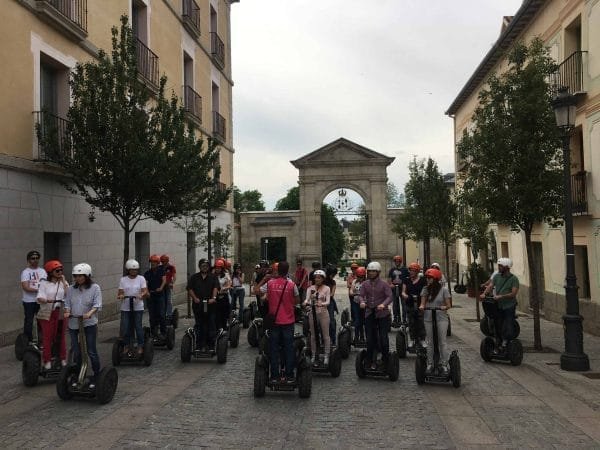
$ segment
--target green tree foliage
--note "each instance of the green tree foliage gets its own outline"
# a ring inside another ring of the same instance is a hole
[[[152,219],[161,223],[206,208],[209,200],[222,205],[229,193],[227,188],[212,195],[215,181],[219,176],[219,152],[215,142],[208,140],[208,145],[197,138],[195,132],[185,119],[185,114],[176,95],[165,98],[166,77],[162,76],[157,97],[152,99],[148,88],[138,80],[135,42],[126,17],[122,17],[120,31],[112,27],[112,52],[110,56],[101,50],[96,61],[78,64],[69,80],[73,103],[69,109],[66,136],[61,139],[38,128],[38,135],[46,156],[63,168],[66,175],[63,181],[67,189],[82,196],[89,204],[114,216],[124,232],[124,260],[129,259],[129,235],[140,220]]]
[[[287,191],[286,196],[280,199],[276,203],[275,210],[299,210],[300,208],[299,186],[294,186],[296,187],[291,188]]]
[[[404,199],[402,194],[394,183],[388,181],[387,186],[387,206],[391,208],[399,208],[403,207],[404,203]]]
[[[332,207],[322,203],[321,212],[321,238],[322,260],[323,264],[331,263],[336,264],[343,255],[345,242],[344,237],[343,230],[336,216]]]
[[[460,158],[465,161],[466,178],[461,195],[464,203],[485,213],[492,222],[509,225],[515,232],[524,231],[530,282],[530,303],[534,313],[534,344],[537,349],[542,349],[539,321],[539,305],[540,289],[532,250],[531,235],[534,224],[544,222],[555,224],[560,221],[563,202],[562,181],[562,157],[560,138],[551,106],[551,88],[546,80],[557,68],[540,38],[536,38],[528,46],[518,42],[508,53],[508,70],[502,74],[491,76],[488,81],[488,87],[479,93],[479,105],[473,116],[474,131],[463,136],[458,148]]]
[[[236,223],[239,223],[240,219],[240,212],[251,211],[265,211],[265,205],[262,199],[262,194],[257,190],[240,191],[238,187],[234,185],[233,191],[235,218]]]
[[[226,258],[231,256],[232,239],[232,230],[230,225],[228,225],[224,228],[218,226],[212,233],[212,241],[215,250],[214,254]],[[204,250],[208,251],[207,246]]]

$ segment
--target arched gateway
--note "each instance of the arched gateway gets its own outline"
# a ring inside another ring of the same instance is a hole
[[[299,170],[300,211],[288,211],[248,212],[241,214],[241,255],[249,254],[253,248],[258,250],[262,258],[273,259],[273,257],[290,260],[301,258],[306,261],[321,260],[321,205],[328,193],[340,188],[352,189],[361,195],[364,201],[368,220],[370,259],[379,260],[386,265],[394,254],[401,252],[402,242],[391,230],[391,219],[401,211],[387,208],[387,167],[395,160],[344,138],[340,138],[298,159],[290,162]],[[278,240],[277,255],[269,255],[268,250],[276,238]]]

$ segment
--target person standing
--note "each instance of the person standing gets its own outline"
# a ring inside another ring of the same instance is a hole
[[[365,334],[364,330],[365,326],[365,313],[364,309],[361,309],[359,302],[360,289],[362,284],[365,280],[366,274],[366,269],[363,267],[357,267],[354,272],[355,276],[351,288],[352,295],[351,306],[353,313],[354,339],[354,343],[364,342],[365,338]]]
[[[338,311],[337,304],[335,299],[336,289],[336,284],[335,277],[337,274],[337,268],[331,264],[327,264],[325,272],[326,276],[324,284],[329,287],[330,291],[330,300],[326,310],[328,310],[330,319],[329,324],[329,332],[330,338],[332,345],[336,346],[336,332],[335,315]]]
[[[176,281],[176,267],[170,263],[170,259],[168,255],[164,254],[160,257],[161,264],[165,273],[166,278],[166,282],[164,290],[165,303],[166,307],[166,315],[170,317],[173,311],[172,296],[174,285]]]
[[[159,265],[160,259],[159,255],[154,254],[149,257],[150,269],[144,273],[144,277],[147,282],[147,286],[150,296],[147,302],[147,306],[149,311],[150,327],[152,335],[157,337],[160,333],[163,337],[166,333],[165,307],[164,294],[164,289],[166,285],[166,276],[163,268]]]
[[[424,341],[426,335],[421,315],[420,316],[418,308],[420,305],[421,293],[426,284],[425,278],[420,275],[421,266],[417,262],[413,262],[408,265],[409,277],[404,282],[402,288],[402,299],[406,308],[410,336],[409,347],[412,347],[417,340]]]
[[[139,262],[133,259],[128,259],[125,264],[127,275],[121,278],[118,286],[117,299],[124,300],[121,305],[121,312],[120,333],[125,343],[123,353],[128,354],[130,350],[129,346],[132,341],[130,322],[132,313],[137,343],[137,351],[141,356],[144,346],[144,334],[142,325],[144,306],[143,299],[148,296],[147,282],[145,277],[139,275]],[[130,301],[124,297],[135,297],[133,304],[133,311],[130,310]]]
[[[404,281],[408,276],[408,271],[405,266],[404,268],[402,256],[398,255],[393,257],[394,266],[390,270],[388,276],[389,284],[393,294],[393,317],[392,326],[396,328],[400,326],[401,322],[406,322],[406,312],[400,308],[402,285]]]
[[[22,271],[21,275],[22,301],[24,313],[24,319],[23,332],[28,338],[29,342],[33,341],[33,320],[40,307],[37,301],[37,296],[41,280],[46,279],[47,275],[45,270],[39,267],[40,255],[38,251],[33,250],[27,253],[27,260],[28,266]]]
[[[229,292],[231,288],[231,278],[226,269],[225,260],[220,258],[215,261],[215,263],[213,272],[220,284],[220,289],[217,295],[217,315],[216,317],[218,329],[226,329],[230,311],[231,303],[229,295]]]
[[[233,272],[231,276],[232,289],[231,292],[231,307],[234,311],[239,304],[238,314],[238,318],[241,318],[243,313],[244,307],[245,290],[244,285],[244,279],[245,277],[240,263],[235,263],[233,266]]]
[[[294,281],[298,289],[300,298],[302,299],[304,298],[309,284],[308,281],[308,272],[303,265],[303,261],[299,258],[296,263],[296,269],[294,275]]]
[[[356,278],[356,271],[359,266],[356,262],[352,262],[350,268],[350,272],[346,278],[346,285],[348,292],[350,307],[351,321],[353,324],[355,320],[355,313],[358,306],[354,300],[354,294],[353,283]]]
[[[315,284],[308,289],[303,305],[307,308],[308,313],[311,342],[311,362],[314,364],[318,356],[317,352],[316,327],[319,327],[321,331],[321,337],[323,341],[324,353],[324,364],[328,366],[331,344],[331,340],[328,332],[330,319],[328,308],[330,301],[330,290],[328,286],[324,284],[326,276],[325,272],[321,270],[316,270],[314,274]],[[312,308],[315,308],[315,312],[317,323],[314,322],[313,317]]]
[[[195,323],[194,328],[196,340],[195,344],[197,349],[203,349],[206,345],[210,351],[214,351],[215,347],[216,331],[216,300],[218,292],[220,288],[219,282],[214,274],[210,273],[210,268],[208,260],[204,259],[200,259],[198,263],[199,271],[191,276],[187,284],[186,289],[192,300],[192,308],[194,315]]]
[[[51,369],[52,351],[53,344],[56,339],[59,343],[57,351],[63,367],[67,364],[65,333],[66,329],[61,312],[64,300],[69,287],[63,273],[63,264],[58,260],[50,260],[44,264],[44,269],[47,274],[47,279],[41,281],[37,295],[37,301],[40,306],[37,316],[42,332],[42,362],[45,369]]]

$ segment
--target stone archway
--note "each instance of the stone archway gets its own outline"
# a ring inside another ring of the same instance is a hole
[[[390,236],[387,205],[387,167],[395,160],[343,138],[341,138],[291,162],[299,171],[300,210],[299,237],[300,246],[298,256],[305,260],[321,260],[321,204],[328,193],[338,188],[349,188],[362,195],[368,217],[370,258],[377,260],[386,260],[390,254],[389,238]]]

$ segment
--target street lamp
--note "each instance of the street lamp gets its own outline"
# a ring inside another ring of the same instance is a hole
[[[575,124],[576,106],[576,100],[574,96],[568,93],[567,87],[561,87],[552,104],[555,113],[557,125],[561,131],[563,148],[564,178],[564,213],[566,264],[566,282],[565,286],[566,312],[563,316],[565,341],[565,350],[561,355],[560,363],[563,370],[572,371],[586,371],[590,369],[589,359],[583,350],[583,337],[582,318],[579,312],[578,296],[575,271],[571,186],[570,161],[570,137]]]
[[[269,241],[266,237],[264,240],[264,258],[267,262],[268,260],[268,243]]]

